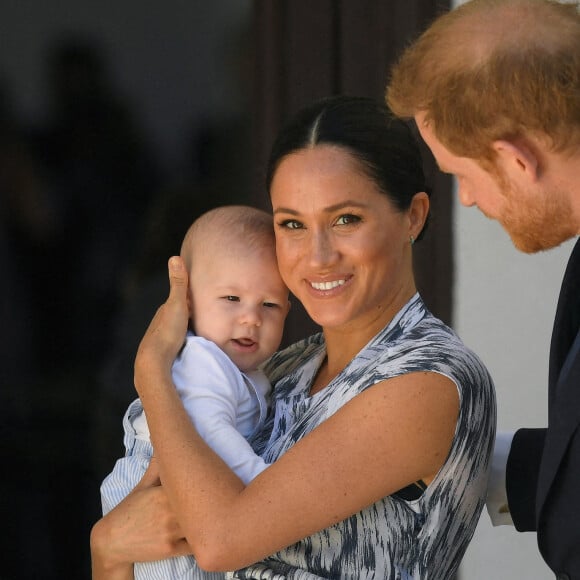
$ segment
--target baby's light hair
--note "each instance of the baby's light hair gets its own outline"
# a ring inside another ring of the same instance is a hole
[[[181,248],[181,254],[187,269],[191,269],[194,253],[202,252],[211,254],[221,250],[235,252],[241,249],[252,250],[274,245],[275,241],[272,216],[263,210],[249,206],[241,205],[229,205],[212,209],[195,220],[186,233]]]

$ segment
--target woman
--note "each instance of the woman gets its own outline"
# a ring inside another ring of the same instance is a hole
[[[427,311],[415,287],[412,263],[412,244],[422,236],[429,210],[419,152],[409,129],[375,101],[337,96],[306,108],[281,134],[273,148],[267,177],[275,223],[278,261],[283,280],[323,331],[275,355],[265,368],[275,386],[272,413],[255,448],[271,466],[245,487],[199,437],[187,418],[170,378],[171,365],[186,334],[186,275],[178,258],[170,262],[171,296],[153,320],[138,350],[134,380],[146,411],[159,469],[148,473],[138,490],[94,526],[91,540],[94,578],[132,578],[132,562],[192,552],[203,569],[238,570],[234,578],[384,578],[449,579],[457,568],[478,521],[484,499],[488,465],[495,429],[495,402],[492,382],[484,367],[451,330]]]

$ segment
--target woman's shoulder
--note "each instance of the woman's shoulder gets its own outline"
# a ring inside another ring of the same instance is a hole
[[[420,371],[437,372],[448,376],[456,382],[458,378],[464,384],[467,376],[476,381],[491,382],[487,369],[479,357],[467,346],[453,329],[430,312],[418,293],[399,314],[396,321],[382,332],[370,346],[374,356],[377,369],[388,368],[389,375]]]

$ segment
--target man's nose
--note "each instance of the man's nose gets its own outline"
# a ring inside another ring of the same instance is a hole
[[[463,184],[457,181],[457,190],[459,199],[461,204],[466,207],[470,207],[475,205],[475,201],[471,191]]]

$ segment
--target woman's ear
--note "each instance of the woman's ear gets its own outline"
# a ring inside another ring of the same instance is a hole
[[[492,146],[496,154],[496,163],[503,173],[511,180],[536,182],[539,177],[540,168],[539,155],[533,146],[522,139],[512,141],[504,140],[495,141]]]
[[[426,192],[418,192],[413,197],[408,211],[409,221],[409,237],[416,239],[420,234],[423,229],[429,213],[430,205],[429,197]]]

